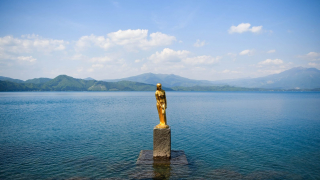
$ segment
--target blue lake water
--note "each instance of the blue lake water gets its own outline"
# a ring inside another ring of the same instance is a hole
[[[162,179],[293,179],[320,179],[320,93],[296,92],[274,93],[252,92],[167,92],[168,107],[167,112],[167,119],[172,131],[172,149],[185,151],[189,164],[185,166],[139,166],[135,164],[140,151],[153,148],[153,127],[159,123],[154,92],[6,92],[0,94],[0,179],[106,179],[110,178],[129,179],[157,178]]]

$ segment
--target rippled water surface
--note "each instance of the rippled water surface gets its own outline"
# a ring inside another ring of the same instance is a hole
[[[227,92],[167,92],[168,107],[167,112],[167,119],[172,131],[172,149],[185,151],[189,164],[185,166],[135,166],[140,150],[153,149],[153,127],[159,122],[157,113],[154,92],[21,92],[9,93],[0,93],[0,179],[129,179],[148,179],[152,178],[165,179],[304,179],[320,179],[320,93],[267,93]]]

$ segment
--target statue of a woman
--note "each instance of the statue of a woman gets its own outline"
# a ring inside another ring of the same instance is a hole
[[[157,85],[157,89],[155,93],[156,98],[157,102],[157,108],[159,116],[160,122],[161,123],[157,125],[156,128],[169,128],[168,124],[167,126],[166,113],[167,103],[166,98],[165,91],[161,89],[161,85],[159,82]]]

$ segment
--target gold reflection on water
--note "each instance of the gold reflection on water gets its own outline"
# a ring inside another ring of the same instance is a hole
[[[171,169],[170,164],[155,164],[154,162],[153,166],[154,176],[153,178],[156,179],[170,179],[171,171]]]

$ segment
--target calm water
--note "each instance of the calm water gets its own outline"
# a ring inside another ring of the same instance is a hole
[[[110,178],[129,179],[157,178],[178,179],[206,179],[210,178],[223,179],[320,179],[320,93],[278,93],[214,92],[167,92],[168,107],[167,112],[168,123],[172,130],[172,149],[185,151],[190,164],[185,166],[135,166],[140,150],[152,149],[153,143],[153,127],[159,122],[156,107],[154,92],[16,92],[14,93],[0,93],[0,179],[106,179]]]

